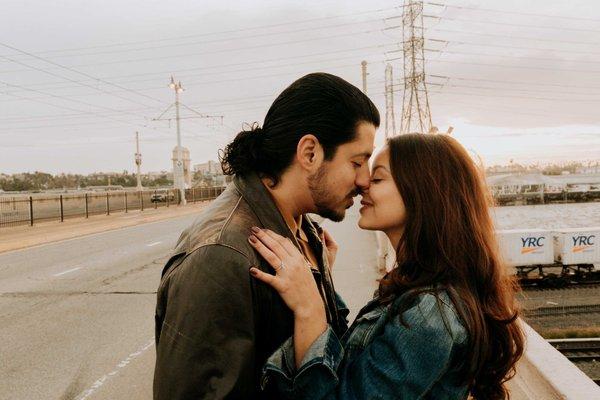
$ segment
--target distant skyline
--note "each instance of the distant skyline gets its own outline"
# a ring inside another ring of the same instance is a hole
[[[402,71],[398,24],[402,1],[236,1],[234,8],[214,0],[200,2],[140,0],[68,1],[57,2],[4,0],[0,26],[0,173],[34,172],[69,173],[134,170],[135,130],[140,132],[143,171],[171,170],[171,151],[176,143],[174,121],[154,121],[175,99],[167,85],[171,74],[184,85],[182,116],[183,145],[189,148],[193,165],[217,157],[217,150],[224,147],[246,123],[261,122],[269,106],[280,91],[303,74],[318,71],[333,72],[361,88],[360,61],[368,60],[368,94],[378,107],[383,120],[375,144],[383,144],[385,109],[383,93],[385,64],[390,61],[399,84]],[[425,4],[426,69],[434,125],[442,131],[453,125],[453,136],[488,165],[533,162],[599,161],[600,153],[600,4],[592,1],[483,1],[451,0],[443,7]],[[396,127],[400,120],[402,97],[400,91],[395,98]],[[200,119],[195,112],[224,117],[222,126],[219,118]]]

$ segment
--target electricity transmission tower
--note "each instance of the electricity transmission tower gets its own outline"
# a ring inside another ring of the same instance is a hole
[[[386,139],[395,135],[396,133],[395,123],[394,106],[394,87],[392,69],[392,64],[387,64],[385,71],[385,99],[386,109],[385,132],[385,137]]]
[[[405,0],[402,18],[403,62],[403,70],[404,88],[402,104],[402,113],[400,133],[407,133],[416,132],[427,133],[431,131],[432,125],[426,82],[424,47],[423,18],[423,0]]]

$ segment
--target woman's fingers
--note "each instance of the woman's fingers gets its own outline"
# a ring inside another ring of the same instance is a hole
[[[291,255],[301,255],[300,251],[298,249],[289,239],[282,236],[268,229],[264,229],[263,231],[265,231],[269,237],[276,241]]]
[[[248,239],[250,243],[259,254],[274,268],[276,272],[280,269],[281,265],[281,259],[269,248],[260,240],[256,236],[252,235]]]
[[[258,269],[259,268],[251,267],[250,270],[251,275],[263,282],[270,285],[271,286],[275,289],[278,290],[278,286],[277,277],[273,275],[264,272]]]
[[[267,247],[281,259],[283,259],[289,256],[288,252],[282,245],[278,239],[268,234],[266,230],[255,227],[253,227],[252,231],[255,237],[256,237]]]

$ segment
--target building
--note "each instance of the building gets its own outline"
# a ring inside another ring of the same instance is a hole
[[[194,165],[194,172],[197,173],[209,174],[216,175],[220,175],[223,173],[222,170],[220,163],[210,160],[204,163]]]
[[[163,176],[165,176],[169,179],[173,180],[173,176],[172,172],[166,171],[155,171],[151,172],[148,172],[144,174],[141,175],[149,179],[154,179],[159,178]]]
[[[190,150],[182,146],[181,149],[183,165],[183,175],[184,185],[187,189],[192,187],[192,178],[190,168],[191,161],[190,156]],[[177,168],[178,146],[174,146],[172,153],[173,170],[174,172]]]

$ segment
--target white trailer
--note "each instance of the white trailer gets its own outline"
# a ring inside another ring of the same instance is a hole
[[[532,267],[540,265],[553,264],[554,260],[553,247],[553,235],[551,230],[536,229],[518,230],[502,230],[496,231],[498,240],[500,253],[504,264],[510,267]]]
[[[579,265],[595,265],[600,266],[600,227],[595,227],[591,228],[558,229],[554,231],[554,253],[556,261],[566,266]]]

